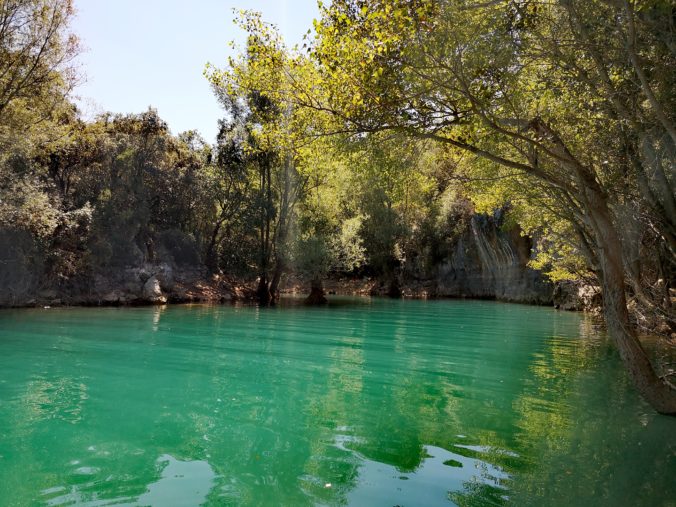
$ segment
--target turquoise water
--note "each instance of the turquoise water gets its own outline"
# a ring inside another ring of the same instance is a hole
[[[308,308],[293,304],[274,309],[222,306],[177,306],[152,308],[16,310],[0,312],[0,506],[121,505],[185,506],[262,505],[448,506],[453,505],[575,505],[649,506],[676,505],[676,419],[657,415],[635,394],[624,373],[616,353],[591,322],[580,315],[544,308],[475,301],[397,301],[340,298],[327,308]]]

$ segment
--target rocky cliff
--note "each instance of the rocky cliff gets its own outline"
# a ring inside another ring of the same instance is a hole
[[[554,287],[543,274],[527,266],[534,254],[532,240],[521,233],[520,229],[516,226],[506,229],[501,224],[501,216],[497,214],[493,216],[481,215],[473,215],[469,221],[469,227],[458,239],[450,256],[438,265],[434,281],[436,285],[435,291],[437,296],[456,297],[485,298],[542,305],[553,304]]]
[[[158,245],[156,257],[150,263],[140,251],[123,262],[76,274],[68,279],[45,276],[49,271],[50,257],[43,255],[30,238],[0,230],[0,306],[113,305],[160,304],[167,302],[218,301],[248,297],[246,290],[240,289],[236,281],[222,276],[209,276],[195,254],[187,255],[172,242]],[[418,270],[414,276],[404,274],[398,285],[402,295],[412,297],[448,297],[481,298],[540,305],[552,305],[567,309],[585,309],[595,294],[578,294],[581,289],[572,283],[555,286],[540,272],[527,266],[534,255],[534,241],[522,234],[518,226],[505,227],[502,213],[492,215],[473,214],[467,221],[463,231],[455,237],[441,260],[424,270]],[[388,295],[392,289],[389,283],[380,279],[362,278],[342,278],[325,282],[327,293]],[[307,283],[290,278],[286,284],[285,292],[305,291]]]
[[[232,281],[222,276],[209,275],[195,254],[188,257],[178,248],[167,241],[159,245],[154,259],[148,260],[139,249],[137,253],[131,246],[125,256],[115,256],[115,262],[100,265],[82,253],[69,261],[74,267],[68,277],[63,275],[61,269],[55,275],[54,263],[58,261],[26,233],[0,229],[0,307],[80,305],[130,305],[163,304],[169,302],[222,301],[237,297],[238,291]]]
[[[474,214],[468,217],[461,233],[449,239],[449,245],[441,259],[425,268],[418,264],[407,267],[396,282],[396,288],[405,297],[444,297],[489,299],[539,305],[550,305],[571,310],[581,310],[589,307],[587,294],[578,296],[579,287],[576,283],[552,284],[543,273],[528,266],[529,261],[535,256],[535,241],[523,234],[518,226],[505,227],[504,214],[499,211],[492,215]],[[346,285],[333,280],[326,284],[327,290],[339,293],[369,294],[383,296],[389,295],[393,291],[392,279],[368,279],[354,280]]]

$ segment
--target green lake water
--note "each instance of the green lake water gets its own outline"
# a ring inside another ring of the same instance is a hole
[[[676,419],[655,414],[635,393],[622,368],[617,354],[588,318],[551,309],[477,301],[401,301],[338,298],[327,308],[307,308],[294,303],[266,310],[250,306],[182,306],[138,308],[8,310],[0,312],[0,506],[120,505],[187,506],[209,505],[284,506],[329,505],[382,506],[516,505],[553,506],[676,506]]]

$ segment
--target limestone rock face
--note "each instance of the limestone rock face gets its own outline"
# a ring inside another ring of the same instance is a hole
[[[0,307],[79,305],[139,305],[204,301],[225,302],[238,297],[248,297],[248,293],[238,294],[232,281],[218,278],[211,278],[201,262],[193,239],[182,233],[161,233],[158,249],[152,261],[133,242],[115,246],[119,256],[104,264],[94,262],[81,272],[63,279],[47,276],[48,268],[43,249],[29,233],[7,229],[0,226]]]
[[[167,263],[163,263],[159,265],[157,270],[154,276],[159,280],[161,289],[164,291],[169,292],[174,288],[175,282],[173,269]]]
[[[436,290],[438,296],[482,298],[533,304],[549,305],[553,304],[553,286],[540,272],[530,268],[528,263],[533,254],[533,243],[531,239],[522,235],[518,227],[506,231],[501,228],[501,216],[474,215],[471,219],[469,228],[458,240],[452,253],[437,269]]]
[[[149,302],[155,304],[164,304],[167,302],[167,298],[163,294],[161,288],[160,282],[157,276],[151,276],[145,283],[143,287],[143,298]]]

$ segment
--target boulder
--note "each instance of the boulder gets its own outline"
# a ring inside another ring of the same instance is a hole
[[[167,292],[171,291],[174,287],[175,283],[174,274],[172,268],[167,263],[163,263],[158,266],[158,270],[156,272],[154,276],[159,280],[160,284],[162,290]]]
[[[161,285],[159,279],[155,276],[151,276],[145,283],[143,289],[143,298],[149,302],[155,304],[163,304],[167,302],[167,298],[163,294],[161,289]]]
[[[116,303],[120,300],[120,296],[118,292],[116,291],[112,291],[103,295],[102,300],[104,303],[108,304],[112,304]]]
[[[556,284],[553,296],[555,308],[564,310],[581,311],[596,311],[601,307],[602,303],[600,287],[587,284],[583,282],[575,281],[561,281]]]

